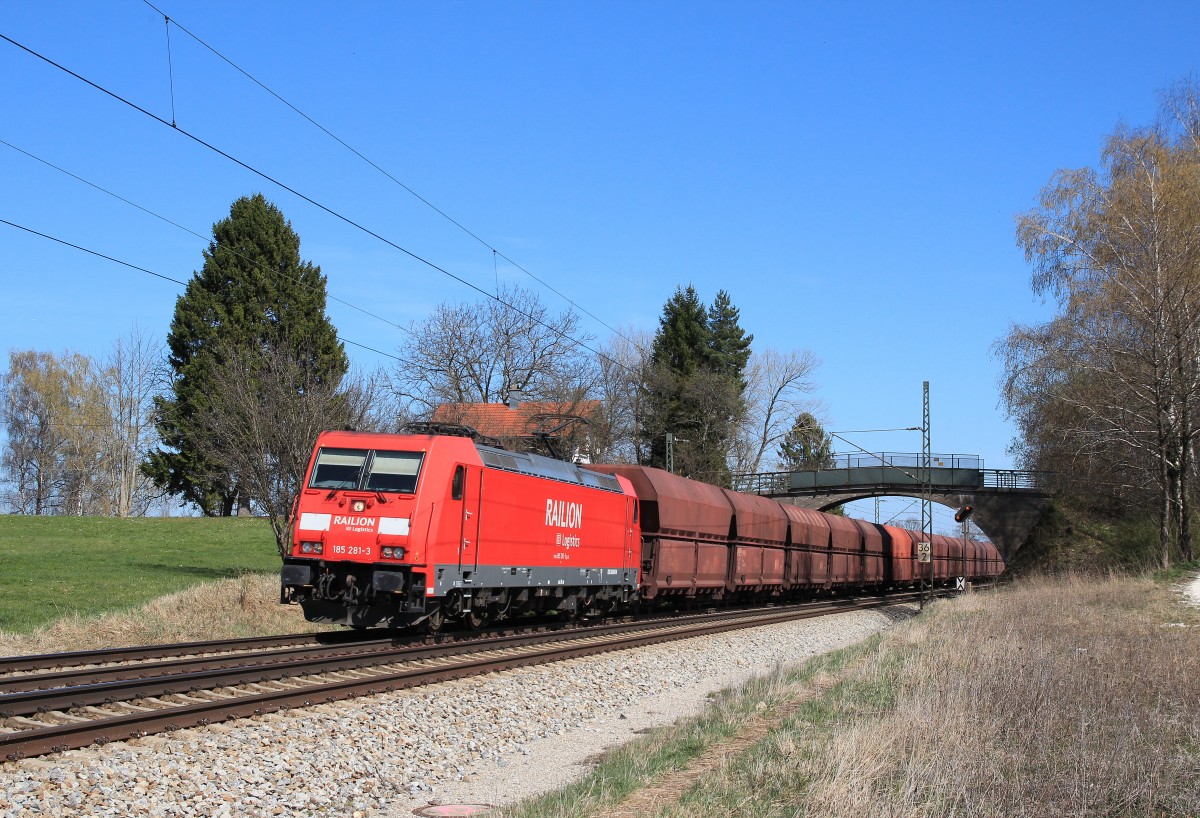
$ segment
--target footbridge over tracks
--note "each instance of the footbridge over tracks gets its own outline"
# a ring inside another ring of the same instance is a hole
[[[980,457],[967,455],[932,455],[927,472],[933,501],[957,509],[970,504],[974,509],[972,520],[991,540],[1007,560],[1021,548],[1032,529],[1050,506],[1055,475],[1048,472],[985,469]],[[759,494],[806,508],[826,510],[851,501],[881,496],[905,496],[921,499],[926,470],[922,455],[906,453],[836,455],[830,467],[814,470],[734,475],[734,489]]]

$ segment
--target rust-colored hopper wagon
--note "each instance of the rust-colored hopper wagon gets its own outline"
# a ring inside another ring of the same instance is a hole
[[[860,530],[853,520],[833,515],[826,515],[831,535],[831,584],[836,588],[858,587],[862,580],[862,539]]]
[[[912,585],[918,580],[915,546],[912,532],[896,526],[882,525],[885,532],[885,549],[889,557],[885,563],[885,583],[892,587],[907,587]]]
[[[649,600],[665,595],[680,595],[703,598],[724,597],[729,569],[729,540],[733,519],[733,510],[722,489],[651,467],[622,465],[588,465],[587,469],[625,478],[631,483],[640,503],[642,542],[642,598]]]
[[[861,520],[853,519],[860,532],[862,545],[860,577],[862,585],[874,587],[883,585],[885,576],[885,532],[883,527],[874,523]]]
[[[832,586],[831,561],[831,534],[829,516],[820,512],[787,504],[780,504],[789,521],[789,535],[786,568],[786,581],[789,589],[805,589],[815,593],[829,591]]]
[[[778,502],[760,496],[722,490],[734,512],[730,544],[730,572],[727,585],[729,591],[746,595],[778,595],[782,592],[785,577],[788,518]]]

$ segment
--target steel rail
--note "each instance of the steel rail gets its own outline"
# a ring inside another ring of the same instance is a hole
[[[430,640],[469,640],[492,634],[510,634],[538,627],[551,629],[568,627],[572,624],[560,619],[532,619],[521,622],[508,622],[474,631],[448,631],[432,636],[413,631],[391,630],[381,628],[333,631],[135,646],[41,654],[0,657],[0,685],[16,674],[41,673],[49,677],[52,671],[62,668],[85,668],[121,665],[141,661],[185,659],[203,655],[245,655],[252,651],[289,647],[321,649],[349,645],[362,645],[390,640],[397,642],[426,643]],[[86,675],[78,669],[64,673]]]
[[[482,647],[485,641],[426,647],[456,651],[437,658],[458,658],[443,665],[394,668],[374,676],[315,683],[213,701],[199,701],[190,697],[185,704],[161,710],[138,706],[134,712],[87,719],[77,715],[63,714],[71,723],[42,726],[0,734],[0,757],[12,760],[64,750],[270,712],[372,694],[514,668],[662,642],[855,610],[892,605],[906,600],[905,596],[891,596],[835,605],[809,606],[755,613],[740,612],[729,616],[692,617],[684,620],[609,626],[607,634],[601,628],[527,635],[510,640],[508,654],[496,655],[501,646]],[[300,685],[304,680],[292,677],[287,684]],[[250,679],[240,684],[257,684],[262,680]]]
[[[689,615],[671,615],[635,622],[625,622],[568,629],[522,631],[500,635],[479,634],[474,638],[434,644],[416,640],[399,644],[391,639],[381,639],[335,648],[301,648],[252,654],[239,654],[118,667],[98,668],[0,679],[0,717],[9,718],[33,713],[76,708],[234,685],[278,680],[300,675],[338,671],[401,661],[412,661],[523,644],[576,638],[583,634],[625,632],[674,624],[751,615],[765,611],[761,608]],[[837,600],[826,600],[770,611],[822,610],[844,604]]]
[[[46,670],[52,668],[71,667],[196,655],[202,653],[221,653],[308,644],[337,645],[378,638],[366,631],[328,631],[324,632],[282,635],[112,648],[45,654],[0,657],[0,674]]]
[[[524,634],[556,632],[582,628],[592,629],[675,620],[688,615],[717,616],[764,610],[760,606],[693,613],[670,612],[634,618],[627,615],[598,624],[557,620],[534,619],[497,625],[473,631],[450,631],[433,636],[376,629],[369,631],[333,632],[329,635],[346,635],[352,638],[334,640],[329,644],[322,640],[315,644],[299,635],[147,646],[29,657],[31,669],[39,671],[49,668],[72,667],[67,670],[0,676],[0,695],[59,687],[77,687],[105,682],[243,666],[273,664],[295,658],[373,653],[381,650],[460,642],[476,643],[484,639],[511,638]],[[75,665],[73,661],[58,661],[58,657],[93,656],[118,657],[127,651],[135,654],[125,663]],[[298,641],[312,646],[250,652],[253,644],[293,644]],[[802,603],[806,605],[842,605],[841,597]],[[159,662],[138,662],[143,655],[178,657]],[[242,651],[213,653],[214,646],[242,646]],[[188,651],[192,645],[199,649],[195,654]],[[44,663],[31,661],[43,658],[51,660]]]
[[[346,657],[401,648],[395,639],[375,639],[338,646],[320,647],[296,647],[276,650],[222,654],[131,664],[97,666],[43,673],[0,677],[0,702],[6,694],[149,679],[156,677],[174,677],[224,669],[261,667],[313,658]],[[0,716],[6,712],[6,708],[0,705]]]

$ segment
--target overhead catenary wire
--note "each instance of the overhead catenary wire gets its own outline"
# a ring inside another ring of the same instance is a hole
[[[164,216],[45,159],[0,138],[0,143],[19,153],[98,191],[188,234],[207,242],[212,240],[209,237]],[[357,305],[326,292],[326,298],[414,337],[413,330]],[[268,270],[260,263],[241,252],[238,248],[233,246],[226,248],[236,256],[266,272],[277,274],[275,270]],[[296,276],[289,276],[295,282],[302,283]]]
[[[172,126],[176,126],[176,117],[175,98],[173,76],[173,62],[171,50],[170,29],[171,22],[169,17],[163,13],[165,26],[168,63],[168,74],[172,116],[171,121]]]
[[[167,281],[186,287],[187,282],[171,277],[123,260],[11,221],[0,217],[0,223],[39,237],[79,251],[152,276]],[[338,340],[344,343],[370,351],[405,364],[411,364],[412,362],[352,340],[347,339],[338,334]]]
[[[243,76],[375,170],[411,195],[461,231],[492,252],[494,257],[498,256],[553,293],[618,336],[640,349],[636,341],[629,338],[547,282],[499,250],[490,243],[354,147],[250,73],[220,51],[180,23],[177,19],[173,20],[148,0],[142,0],[146,5],[167,20],[168,27],[172,24]]]
[[[873,456],[877,454],[868,450],[851,441],[837,433],[829,432],[829,435],[857,449],[861,452]],[[920,479],[918,476],[895,464],[889,464],[889,466],[904,475],[916,480]],[[893,430],[896,431],[906,431],[909,429]]]
[[[0,33],[1,39],[160,124],[169,128],[255,175],[288,192],[333,217],[399,251],[412,259],[527,318],[558,336],[610,363],[633,374],[633,370],[580,340],[572,337],[542,320],[435,263],[376,232],[345,215],[301,192],[295,188],[219,148],[186,129],[171,124],[163,118],[4,34]]]

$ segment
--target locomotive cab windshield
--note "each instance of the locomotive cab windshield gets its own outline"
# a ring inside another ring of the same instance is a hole
[[[332,492],[343,490],[357,490],[370,492],[414,494],[424,454],[420,452],[391,451],[341,448],[322,448],[318,454],[308,488],[328,489]]]

